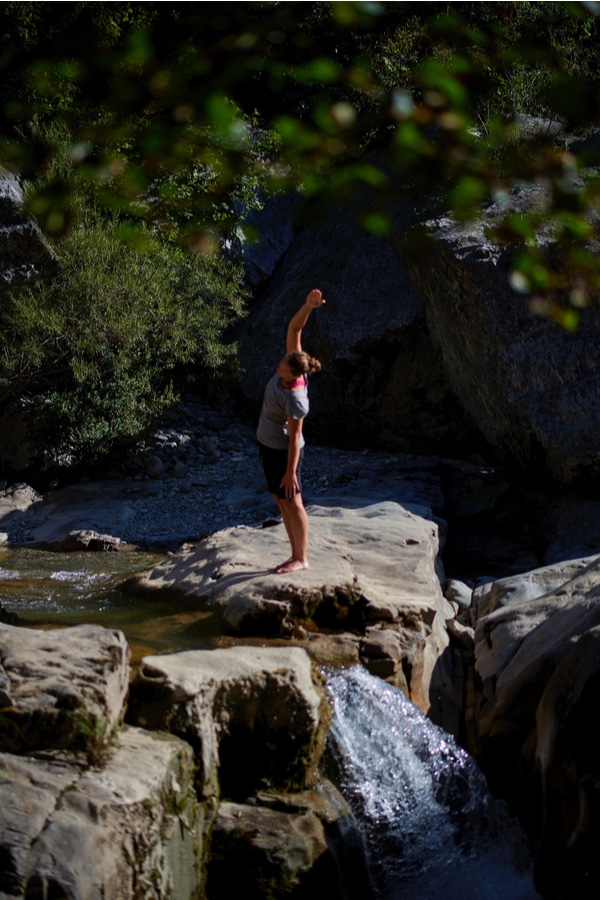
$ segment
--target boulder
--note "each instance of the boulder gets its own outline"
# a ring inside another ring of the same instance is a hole
[[[91,625],[82,625],[54,631],[41,631],[0,624],[0,750],[23,754],[50,748],[85,752],[90,759],[99,759],[105,751],[122,719],[129,681],[129,649],[122,633]]]
[[[26,285],[33,279],[51,270],[56,264],[56,259],[41,231],[32,218],[23,214],[23,193],[18,179],[0,165],[0,303],[5,291]]]
[[[274,196],[262,198],[260,209],[251,209],[243,218],[243,228],[239,228],[225,241],[223,252],[232,259],[242,262],[246,281],[251,288],[257,289],[271,276],[281,258],[292,242],[296,233],[295,216],[303,201],[299,193],[286,193]]]
[[[100,770],[87,768],[60,754],[48,753],[42,760],[0,753],[0,896],[18,900],[47,897],[75,900],[135,900],[174,897],[183,900],[199,897],[203,886],[201,859],[203,840],[203,813],[193,791],[193,755],[190,747],[173,736],[149,734],[137,729],[125,729]]]
[[[70,531],[62,540],[45,544],[46,548],[61,552],[73,552],[90,551],[95,552],[136,550],[134,545],[129,544],[117,537],[106,534],[99,534],[96,530],[83,529]]]
[[[581,311],[581,324],[576,332],[567,332],[549,318],[531,312],[527,298],[510,288],[511,252],[489,241],[487,230],[501,213],[492,206],[481,221],[464,227],[445,217],[430,222],[433,238],[426,253],[415,254],[408,262],[418,291],[425,302],[428,328],[456,395],[490,443],[532,472],[544,472],[563,485],[600,472],[600,456],[596,439],[600,425],[600,359],[596,351],[600,332],[600,312],[596,306]],[[532,199],[529,191],[517,192],[511,201],[516,212]],[[545,248],[552,255],[552,243],[546,239]]]
[[[392,225],[388,234],[372,234],[360,223],[374,198],[364,193],[341,205],[314,210],[314,222],[301,230],[280,262],[238,333],[239,354],[244,371],[240,390],[256,409],[260,403],[264,388],[285,350],[286,325],[313,286],[322,289],[328,304],[311,317],[303,334],[304,347],[322,362],[324,372],[310,381],[311,412],[306,424],[307,434],[339,444],[382,446],[419,453],[446,453],[459,449],[470,452],[474,441],[481,440],[453,393],[438,350],[434,348],[426,329],[424,301],[415,288],[399,248],[399,239],[419,218],[424,198],[406,189],[388,210]]]
[[[447,675],[438,662],[448,643],[444,622],[455,614],[442,595],[440,580],[443,575],[438,557],[438,524],[392,501],[353,507],[310,507],[310,570],[284,575],[273,574],[272,566],[288,554],[287,539],[282,527],[259,528],[239,527],[218,532],[193,547],[171,557],[152,570],[133,577],[123,585],[126,590],[145,593],[160,592],[187,598],[195,608],[219,613],[225,629],[232,634],[292,635],[297,625],[310,624],[311,628],[366,632],[365,628],[380,622],[405,632],[398,640],[412,659],[405,671],[410,673],[408,688],[411,699],[427,712],[444,692],[443,680]],[[436,684],[431,683],[436,669]]]
[[[363,844],[349,809],[333,786],[325,781],[313,791],[284,796],[259,794],[252,805],[227,802],[220,804],[212,832],[211,857],[208,868],[208,895],[215,900],[243,896],[251,900],[262,900],[266,897],[327,897],[333,900],[368,900],[372,895],[367,876]]]
[[[196,749],[199,794],[206,798],[221,796],[242,801],[260,788],[286,790],[302,788],[313,779],[323,747],[327,722],[327,708],[322,694],[313,683],[309,658],[301,648],[270,648],[237,647],[227,649],[183,652],[177,654],[144,658],[131,689],[128,717],[133,723],[152,729],[165,729],[186,738]]]
[[[592,896],[588,889],[596,890],[600,871],[589,848],[596,846],[600,831],[600,767],[594,754],[589,727],[598,714],[597,699],[600,682],[600,556],[545,567],[525,575],[508,578],[475,591],[472,613],[475,626],[472,708],[467,710],[469,747],[484,768],[493,790],[512,800],[540,836],[536,881],[546,897]]]

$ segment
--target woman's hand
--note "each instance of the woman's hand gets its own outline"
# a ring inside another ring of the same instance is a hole
[[[318,289],[314,289],[307,295],[305,303],[313,309],[315,309],[325,304],[326,300],[322,296],[322,292]]]
[[[292,500],[296,494],[300,490],[298,481],[295,472],[290,473],[286,471],[286,472],[280,483],[280,487],[284,488],[286,498]]]

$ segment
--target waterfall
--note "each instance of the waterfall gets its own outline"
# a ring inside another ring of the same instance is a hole
[[[473,760],[447,733],[433,724],[398,690],[358,667],[347,670],[326,672],[328,687],[335,711],[328,749],[329,759],[340,788],[354,812],[362,832],[375,895],[382,900],[436,900],[532,900],[539,897],[532,884],[530,846],[518,822],[509,815],[505,804],[493,798]]]

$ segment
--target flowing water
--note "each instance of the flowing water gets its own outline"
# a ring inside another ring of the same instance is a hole
[[[382,900],[502,900],[532,900],[539,896],[532,885],[530,848],[518,822],[509,816],[505,805],[490,796],[484,779],[471,758],[448,734],[428,721],[401,692],[359,668],[326,672],[335,712],[329,747],[339,787],[356,815],[363,835],[370,873],[376,896]]]
[[[118,588],[121,582],[133,574],[158,564],[165,556],[138,552],[70,553],[54,553],[19,548],[0,550],[0,603],[6,612],[17,614],[22,625],[36,627],[60,627],[85,623],[93,623],[122,630],[132,647],[134,661],[146,654],[209,647],[208,638],[215,633],[216,623],[211,615],[193,610],[184,602],[162,597],[142,598],[125,594]]]
[[[519,825],[487,791],[485,782],[472,760],[445,732],[430,723],[403,694],[360,668],[326,673],[335,713],[328,750],[341,789],[358,818],[366,848],[371,878],[379,900],[529,900],[538,897],[531,884],[529,847]],[[218,626],[211,616],[169,599],[140,598],[122,593],[118,586],[126,577],[158,563],[164,557],[140,553],[53,553],[21,549],[0,551],[0,603],[6,612],[17,614],[23,626],[56,627],[90,622],[123,630],[132,648],[134,662],[146,654],[209,647]]]

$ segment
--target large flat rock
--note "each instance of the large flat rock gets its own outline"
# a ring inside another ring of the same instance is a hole
[[[289,554],[284,527],[257,528],[239,527],[216,533],[194,547],[178,553],[155,568],[126,582],[125,589],[136,592],[161,592],[186,597],[195,608],[215,612],[221,617],[224,629],[232,634],[278,636],[295,634],[298,624],[311,623],[310,628],[363,634],[376,624],[401,631],[409,678],[407,693],[424,711],[428,711],[434,694],[437,699],[444,691],[445,675],[439,661],[448,644],[444,621],[454,613],[442,594],[440,583],[443,572],[438,558],[439,538],[437,523],[395,502],[384,502],[346,507],[310,507],[310,570],[284,575],[276,575],[272,568]],[[439,683],[432,689],[434,670]]]
[[[275,575],[272,568],[289,554],[289,548],[283,527],[260,528],[236,527],[216,533],[192,548],[177,554],[150,571],[127,581],[125,588],[142,592],[159,591],[187,596],[200,607],[220,612],[227,627],[234,633],[261,631],[280,632],[287,617],[293,616],[335,621],[393,621],[406,618],[422,618],[431,622],[439,609],[442,597],[437,556],[439,545],[437,524],[414,513],[394,502],[382,502],[352,509],[310,507],[310,570],[284,575]]]

